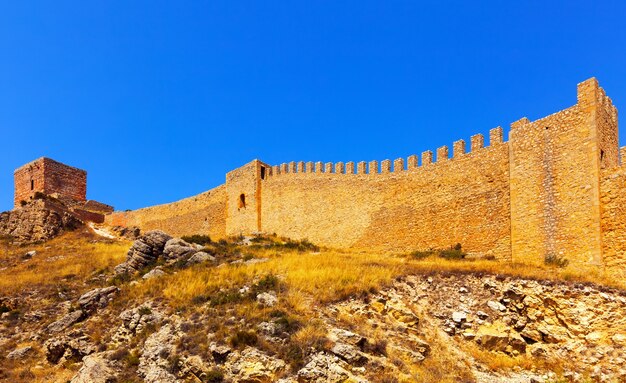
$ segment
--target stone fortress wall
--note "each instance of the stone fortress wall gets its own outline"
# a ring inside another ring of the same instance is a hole
[[[460,242],[469,253],[524,263],[542,263],[546,255],[564,256],[574,265],[625,265],[626,258],[626,171],[620,164],[617,134],[617,110],[593,77],[578,85],[577,104],[569,108],[533,122],[524,118],[512,124],[508,141],[504,141],[502,128],[491,129],[488,146],[482,134],[471,137],[468,150],[464,140],[454,142],[451,159],[448,146],[440,147],[435,155],[429,151],[405,159],[351,163],[293,162],[273,167],[256,160],[228,173],[225,184],[208,192],[174,203],[127,212],[117,212],[107,216],[107,222],[116,225],[137,225],[146,229],[162,228],[176,235],[205,233],[215,237],[263,232],[299,239],[305,238],[322,245],[345,248],[397,251],[448,247]]]

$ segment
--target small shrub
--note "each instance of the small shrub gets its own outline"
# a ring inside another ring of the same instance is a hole
[[[270,317],[273,318],[274,323],[278,326],[284,331],[288,333],[292,333],[298,330],[302,327],[302,323],[299,320],[292,318],[286,313],[280,310],[275,310],[270,313]]]
[[[456,260],[464,259],[467,254],[463,251],[460,243],[457,244],[447,249],[430,249],[423,251],[420,250],[410,253],[410,256],[415,259],[424,259],[433,255],[435,255],[443,259]]]
[[[547,254],[544,259],[544,263],[549,266],[555,266],[560,268],[564,268],[569,264],[569,260],[563,257],[560,257],[554,254]]]
[[[441,250],[438,255],[439,257],[450,260],[458,260],[463,259],[466,257],[466,253],[459,249],[454,248],[450,248],[450,249]]]
[[[120,348],[111,354],[109,358],[112,360],[124,362],[127,366],[132,367],[139,365],[139,356],[135,353],[131,353],[125,348]]]
[[[432,249],[424,251],[415,251],[411,253],[410,254],[411,257],[415,259],[424,259],[434,254],[436,252]]]
[[[206,245],[212,243],[211,237],[207,235],[195,234],[194,235],[186,236],[181,237],[181,239],[189,243],[193,243],[201,245]]]
[[[364,346],[365,351],[372,354],[384,356],[387,356],[387,341],[383,339],[379,339],[372,343],[367,342]]]
[[[251,331],[237,331],[229,340],[232,347],[239,348],[245,346],[253,346],[257,344],[258,338],[255,332]]]
[[[238,289],[229,289],[231,290],[221,291],[210,297],[209,296],[210,303],[213,307],[231,303],[236,303],[240,302],[245,298],[239,293]]]
[[[224,381],[224,375],[222,371],[218,369],[214,369],[207,372],[205,378],[204,376],[203,382],[208,383],[220,383]]]
[[[128,273],[121,273],[116,275],[109,279],[109,284],[116,285],[114,286],[119,286],[132,280],[132,276]]]
[[[41,192],[38,191],[34,193],[33,199],[38,200],[42,200],[47,198],[47,195]]]
[[[191,300],[191,302],[196,305],[200,305],[205,303],[211,299],[212,298],[208,295],[204,294],[194,296]]]
[[[151,308],[146,306],[143,306],[139,308],[138,313],[143,316],[144,315],[150,315],[152,312]]]
[[[23,200],[20,201],[20,206],[24,206],[27,205],[27,201]]]
[[[275,275],[269,274],[260,279],[253,287],[253,290],[258,293],[262,292],[276,289],[279,285],[280,281]]]

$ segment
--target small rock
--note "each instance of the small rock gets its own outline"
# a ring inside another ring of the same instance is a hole
[[[466,321],[467,319],[467,315],[465,312],[457,311],[452,313],[452,319],[455,323],[460,324]]]
[[[611,341],[616,345],[622,346],[626,346],[626,335],[624,334],[619,333],[617,334],[616,334],[611,337]]]
[[[18,360],[24,359],[33,349],[30,345],[25,347],[19,348],[14,350],[7,355],[7,359],[11,359]]]
[[[147,280],[154,278],[160,277],[166,274],[160,267],[155,267],[154,269],[143,275],[142,279]]]
[[[217,364],[221,364],[225,362],[228,356],[232,351],[232,349],[227,346],[223,345],[218,345],[214,343],[213,342],[210,346],[210,351],[213,357],[213,358]]]
[[[179,238],[174,238],[167,241],[165,245],[163,250],[163,254],[164,258],[170,260],[190,256],[197,252],[197,251],[194,245],[190,244],[183,240]]]
[[[215,259],[215,257],[205,252],[201,251],[200,251],[191,256],[187,262],[188,265],[207,262],[213,262]]]
[[[269,307],[273,307],[278,302],[278,298],[277,298],[275,293],[273,292],[265,292],[257,295],[257,302],[262,306]]]
[[[95,289],[90,291],[84,294],[78,299],[78,303],[83,310],[88,314],[92,313],[98,309],[106,307],[120,289],[115,286],[110,286],[105,288]]]
[[[468,289],[466,287],[462,287],[459,289],[459,293],[464,293],[462,294],[468,293]]]
[[[502,304],[500,302],[494,301],[488,301],[487,305],[488,305],[489,308],[495,311],[499,311],[502,312],[506,310],[506,307]]]
[[[54,322],[47,326],[47,331],[54,333],[59,332],[65,329],[84,318],[85,313],[81,310],[76,310],[69,313],[62,318]]]
[[[482,320],[484,320],[488,318],[489,316],[488,314],[482,311],[478,311],[477,314],[478,318]]]
[[[26,260],[30,259],[37,254],[37,252],[33,250],[26,253],[20,257],[24,260]]]

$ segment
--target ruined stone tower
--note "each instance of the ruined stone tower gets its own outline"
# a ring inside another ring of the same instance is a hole
[[[21,203],[29,201],[33,199],[36,193],[40,193],[48,195],[57,195],[78,201],[86,201],[87,176],[87,172],[83,170],[63,164],[46,157],[42,157],[22,166],[14,171],[14,177],[15,186],[14,193],[14,206],[19,207]]]

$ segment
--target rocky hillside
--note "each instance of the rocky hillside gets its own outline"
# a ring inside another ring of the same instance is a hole
[[[420,259],[319,249],[310,243],[267,237],[239,238],[215,243],[201,236],[184,240],[159,232],[148,232],[133,243],[96,237],[84,231],[33,247],[6,246],[0,265],[0,313],[0,380],[14,382],[284,382],[626,382],[626,291],[595,284],[542,278],[552,270],[537,270],[533,279],[527,269],[523,275],[493,273],[493,261]]]

